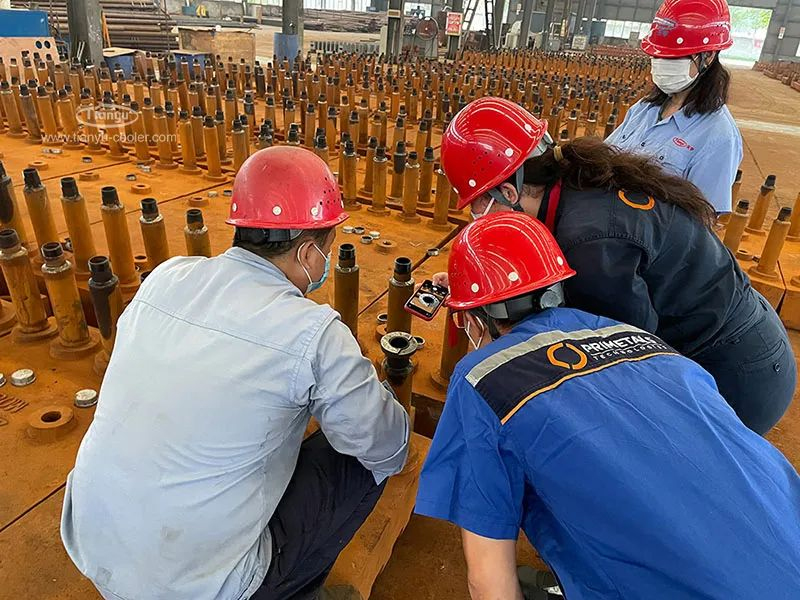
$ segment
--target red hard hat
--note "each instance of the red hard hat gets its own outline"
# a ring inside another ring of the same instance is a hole
[[[688,56],[702,52],[724,50],[733,44],[731,29],[729,8],[725,0],[666,0],[657,11],[649,32],[641,43],[641,47],[648,55],[658,58],[676,58]]]
[[[348,216],[344,210],[340,192],[336,179],[325,162],[311,151],[297,147],[287,146],[276,146],[257,151],[244,162],[235,178],[229,216],[226,223],[244,228],[275,229],[322,229],[335,226],[346,220]]]
[[[484,97],[471,102],[456,115],[442,136],[441,149],[441,165],[448,179],[459,195],[457,208],[461,209],[486,192],[501,184],[516,172],[542,141],[546,133],[547,124],[531,115],[527,110],[506,99],[494,97]]]
[[[545,225],[533,217],[520,212],[496,212],[472,222],[458,235],[453,244],[449,260],[448,272],[450,284],[450,295],[446,303],[453,310],[466,310],[500,302],[547,287],[575,275],[575,271],[570,268],[559,246]]]

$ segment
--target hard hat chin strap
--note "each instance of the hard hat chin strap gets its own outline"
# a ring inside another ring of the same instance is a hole
[[[565,302],[562,283],[558,282],[552,285],[542,289],[500,302],[483,306],[475,309],[477,313],[486,324],[489,332],[494,340],[501,335],[496,325],[496,320],[509,320],[513,322],[517,322],[534,313],[538,313],[550,308],[562,306]]]

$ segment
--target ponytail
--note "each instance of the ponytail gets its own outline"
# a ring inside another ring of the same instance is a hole
[[[620,190],[641,193],[663,202],[677,206],[705,225],[710,227],[716,220],[716,212],[695,185],[680,177],[665,172],[658,163],[651,158],[619,150],[594,137],[581,137],[560,146],[561,161],[557,159],[552,148],[541,155],[528,159],[524,164],[524,183],[537,186],[551,185],[560,179],[565,185],[577,189],[597,188],[608,191]]]

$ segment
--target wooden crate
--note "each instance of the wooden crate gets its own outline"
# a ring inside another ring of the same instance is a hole
[[[223,61],[227,61],[229,56],[237,63],[242,59],[252,65],[255,61],[255,35],[251,30],[224,28],[218,31],[210,27],[178,27],[180,48],[184,50],[193,50],[205,52],[214,56],[219,55]]]

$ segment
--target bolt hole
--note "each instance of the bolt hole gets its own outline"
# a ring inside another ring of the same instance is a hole
[[[138,255],[135,255],[134,258],[135,260],[140,261],[144,261],[148,258],[144,255],[140,255],[142,254]]]
[[[382,313],[377,316],[377,321],[382,324],[387,322],[388,320],[388,314],[386,313]]]
[[[59,411],[48,411],[41,416],[41,421],[47,423],[52,423],[57,421],[61,419],[62,415]]]

